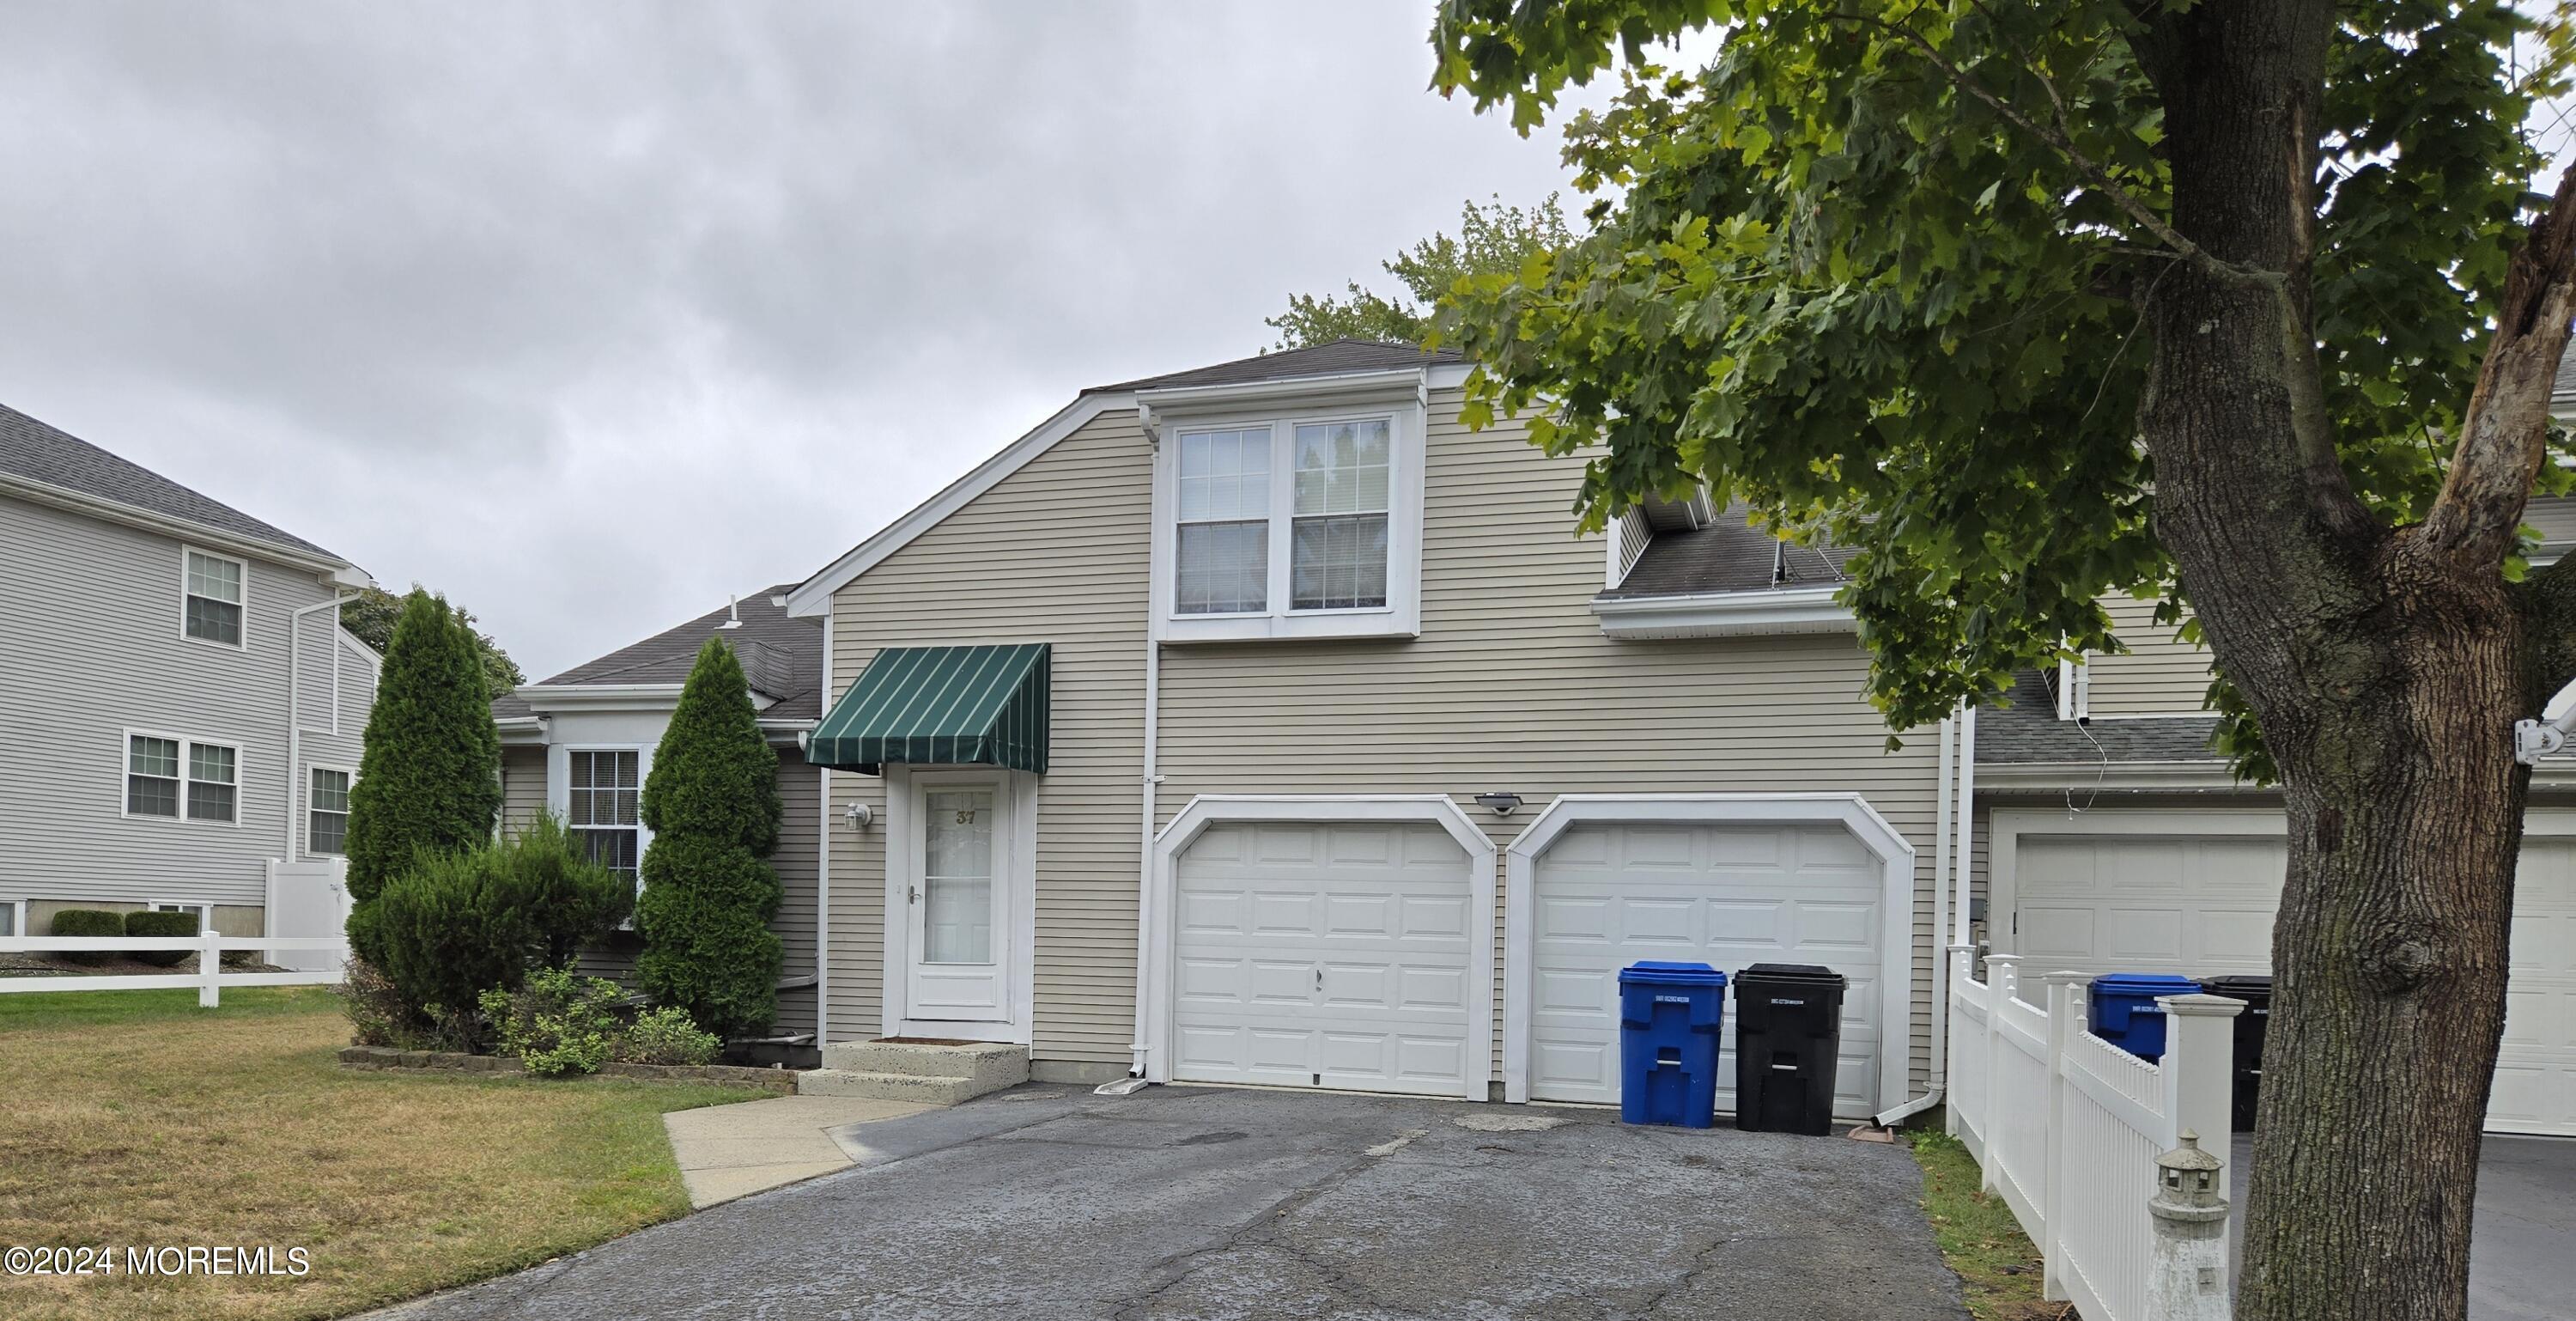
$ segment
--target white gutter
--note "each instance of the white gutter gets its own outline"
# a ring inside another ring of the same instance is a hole
[[[330,599],[290,611],[289,643],[288,742],[284,860],[292,864],[300,859],[298,827],[306,794],[301,755],[301,735],[304,728],[300,713],[301,671],[300,629],[306,616],[326,609],[336,612],[348,597],[335,593]],[[340,730],[336,656],[329,733],[336,735]]]
[[[0,473],[0,491],[47,506],[171,536],[186,542],[307,571],[331,586],[353,588],[373,585],[373,580],[357,567],[333,557],[235,533],[195,521],[172,516],[9,473]]]
[[[1857,626],[1851,611],[1837,601],[1840,585],[1830,586],[1629,598],[1597,597],[1590,604],[1605,636],[1623,639],[1651,639],[1854,632]]]
[[[1955,716],[1941,721],[1936,796],[1934,887],[1935,891],[1933,995],[1927,1092],[1923,1095],[1872,1117],[1875,1124],[1884,1129],[1940,1104],[1946,1096],[1946,1011],[1949,997],[1947,948],[1940,942],[1950,924],[1950,879],[1953,864],[1965,858],[1964,852],[1954,854],[1952,844],[1954,748],[1960,718]]]
[[[1152,899],[1157,819],[1158,751],[1159,680],[1160,643],[1149,638],[1144,645],[1143,751],[1142,755],[1138,942],[1136,968],[1135,1020],[1131,1046],[1131,1071],[1128,1078],[1107,1083],[1096,1089],[1097,1094],[1126,1095],[1144,1087],[1147,1074],[1147,1025],[1148,953],[1153,927]]]
[[[816,915],[816,1007],[814,1043],[818,1050],[830,1041],[826,1031],[829,1005],[829,905],[830,841],[833,828],[831,768],[822,768],[818,773],[819,809],[817,844]],[[818,712],[827,714],[831,711],[833,678],[832,639],[834,619],[827,613],[823,620],[821,679]],[[811,728],[797,736],[800,756],[806,755]]]

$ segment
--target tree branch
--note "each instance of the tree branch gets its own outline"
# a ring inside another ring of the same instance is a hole
[[[2496,329],[2471,396],[2444,487],[2412,539],[2420,550],[2468,566],[2500,564],[2516,533],[2534,481],[2545,458],[2549,402],[2557,368],[2566,351],[2576,313],[2576,164],[2562,174],[2550,206],[2511,260]]]
[[[2120,185],[2105,169],[2078,148],[2066,128],[2065,106],[2049,79],[2032,64],[2028,69],[2041,83],[2057,112],[2057,125],[2045,125],[2034,120],[1979,83],[1910,25],[1866,15],[1851,15],[1852,21],[1876,27],[1906,42],[1944,74],[1955,86],[1975,98],[2009,123],[2052,147],[2120,208],[2179,257],[2218,277],[2279,288],[2285,279],[2281,273],[2240,266],[2219,259],[2177,231],[2142,200]]]

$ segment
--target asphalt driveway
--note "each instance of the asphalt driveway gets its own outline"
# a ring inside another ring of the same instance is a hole
[[[950,1109],[834,1131],[857,1169],[714,1208],[533,1270],[378,1313],[384,1321],[630,1321],[672,1318],[1511,1318],[1698,1317],[1963,1321],[1967,1314],[1918,1207],[1919,1173],[1903,1149],[1848,1140],[1624,1127],[1602,1112],[1239,1090],[1158,1087],[1125,1099],[1034,1085]]]

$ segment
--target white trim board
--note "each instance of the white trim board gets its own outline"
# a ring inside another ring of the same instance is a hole
[[[1036,825],[1042,777],[1029,772],[986,767],[918,767],[892,762],[884,767],[884,862],[880,1031],[883,1036],[924,1036],[1033,1045],[1036,917]],[[915,883],[915,860],[922,841],[914,797],[924,783],[953,782],[964,777],[997,783],[997,809],[1003,814],[1006,837],[997,836],[1007,897],[1009,1021],[932,1020],[908,1018],[910,909],[907,893]]]
[[[1853,632],[1858,628],[1852,612],[1838,600],[1840,584],[1830,586],[1624,598],[1596,597],[1590,607],[1606,637],[1625,639],[1663,639]]]
[[[1438,825],[1466,851],[1471,902],[1470,987],[1491,988],[1494,974],[1493,930],[1498,848],[1452,798],[1437,794],[1321,795],[1201,795],[1193,798],[1156,836],[1150,884],[1142,897],[1147,944],[1141,952],[1147,1080],[1170,1084],[1174,1013],[1175,901],[1178,856],[1212,825],[1251,822],[1385,822]],[[1493,1058],[1491,1015],[1480,994],[1469,1005],[1462,1100],[1486,1100]]]
[[[1535,941],[1535,880],[1538,861],[1566,830],[1584,824],[1772,825],[1840,825],[1881,861],[1884,880],[1880,921],[1881,965],[1880,1106],[1893,1108],[1908,1100],[1911,1050],[1915,865],[1914,847],[1858,793],[1707,793],[1703,794],[1573,794],[1560,796],[1531,821],[1506,850],[1506,932],[1504,1069],[1506,1102],[1529,1101],[1534,1008],[1533,949]]]

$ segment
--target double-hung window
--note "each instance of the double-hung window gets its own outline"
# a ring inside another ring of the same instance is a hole
[[[1156,588],[1158,637],[1166,641],[1409,636],[1418,630],[1421,453],[1418,409],[1170,425],[1162,448],[1158,553],[1165,558]]]
[[[130,816],[160,817],[214,823],[238,823],[239,749],[233,746],[157,735],[129,734],[126,740],[125,813]]]
[[[353,775],[345,768],[309,767],[307,851],[317,855],[339,855],[344,854]]]
[[[636,877],[639,865],[640,754],[634,750],[574,750],[569,752],[568,827],[583,844],[589,859],[630,880]]]
[[[183,553],[183,631],[188,638],[234,646],[243,646],[243,623],[246,600],[246,562],[187,548]]]

